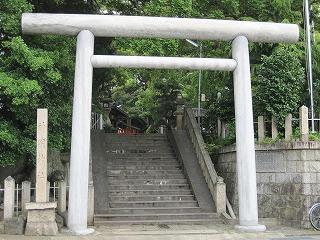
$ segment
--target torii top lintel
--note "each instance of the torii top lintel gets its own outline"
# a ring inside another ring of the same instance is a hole
[[[146,38],[160,38],[183,39],[187,38],[201,40],[212,40],[231,41],[238,36],[245,36],[250,42],[287,43],[293,43],[298,41],[299,37],[299,29],[298,25],[292,24],[277,23],[223,20],[205,19],[156,17],[134,16],[104,15],[72,14],[53,14],[31,13],[24,13],[22,16],[22,29],[24,34],[47,34],[70,35],[76,35],[82,30],[90,30],[95,36],[102,37],[123,37]]]

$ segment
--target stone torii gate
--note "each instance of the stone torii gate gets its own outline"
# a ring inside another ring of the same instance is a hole
[[[248,42],[289,43],[297,42],[299,37],[299,29],[297,25],[287,24],[204,19],[170,18],[129,16],[95,15],[61,14],[48,14],[26,13],[22,15],[22,29],[24,34],[55,34],[77,36],[77,44],[74,89],[70,175],[69,205],[68,216],[68,228],[76,234],[85,234],[91,231],[87,227],[87,206],[89,159],[91,107],[92,83],[93,68],[102,68],[121,67],[136,68],[217,70],[222,71],[233,71],[236,129],[237,168],[239,203],[239,229],[253,231],[265,231],[265,226],[258,224],[255,154],[250,68]],[[187,39],[232,41],[232,59],[187,58],[171,57],[114,56],[104,56],[94,55],[94,36],[103,37],[127,37]]]

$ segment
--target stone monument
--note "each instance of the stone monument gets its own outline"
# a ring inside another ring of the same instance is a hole
[[[56,235],[58,231],[57,224],[55,220],[55,209],[57,205],[56,202],[49,202],[48,196],[47,173],[47,145],[48,123],[48,113],[47,109],[37,109],[37,134],[36,175],[36,202],[26,204],[27,216],[27,222],[26,226],[25,235],[43,235],[47,236]]]

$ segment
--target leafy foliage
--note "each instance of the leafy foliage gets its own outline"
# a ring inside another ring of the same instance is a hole
[[[273,51],[271,56],[262,56],[262,63],[258,68],[254,83],[254,88],[256,108],[256,113],[269,116],[277,116],[278,123],[282,126],[284,125],[284,120],[287,114],[295,112],[299,107],[301,103],[301,94],[304,84],[304,70],[295,51],[295,47],[280,46]]]

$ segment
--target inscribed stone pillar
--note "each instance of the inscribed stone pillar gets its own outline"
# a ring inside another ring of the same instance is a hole
[[[37,150],[36,171],[36,202],[47,202],[47,137],[48,129],[47,131],[48,125],[47,126],[48,120],[48,113],[47,109],[38,109],[37,112]]]
[[[272,117],[271,122],[271,127],[272,139],[275,140],[278,136],[278,131],[275,117]]]
[[[249,52],[248,41],[246,37],[242,36],[238,36],[232,43],[232,56],[237,62],[237,66],[233,74],[234,78],[234,95],[235,109],[236,131],[236,145],[237,167],[238,186],[239,206],[239,224],[236,229],[246,231],[264,231],[266,228],[262,225],[258,225],[258,211],[257,200],[256,177],[255,152],[254,138],[253,119],[251,84]]]
[[[50,185],[48,185],[47,176],[47,150],[48,116],[48,109],[37,109],[37,148],[36,183],[36,202],[31,203],[31,202],[25,204],[27,212],[27,220],[25,232],[25,235],[34,236],[53,236],[57,234],[58,230],[57,224],[55,220],[55,214],[56,202],[49,202],[49,195]]]
[[[290,141],[291,140],[292,132],[292,114],[288,114],[285,119],[285,139],[286,141]]]
[[[14,210],[15,194],[15,180],[10,176],[8,176],[4,181],[4,220],[12,218],[14,214]]]
[[[264,116],[258,116],[258,142],[261,143],[264,141],[265,137],[265,127]]]
[[[299,125],[301,137],[301,141],[308,141],[309,139],[309,132],[308,115],[308,108],[305,106],[301,106],[299,110]]]

